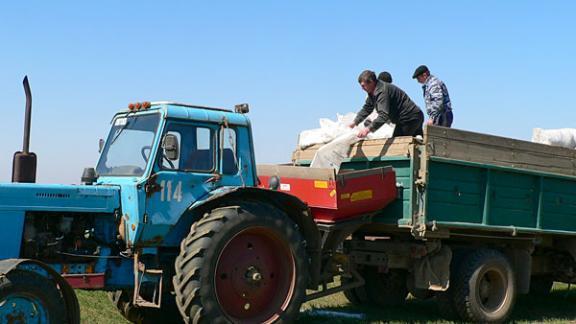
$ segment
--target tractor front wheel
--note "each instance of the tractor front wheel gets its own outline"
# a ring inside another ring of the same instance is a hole
[[[24,270],[14,270],[0,277],[0,323],[66,323],[66,308],[64,300],[55,283],[37,273]]]

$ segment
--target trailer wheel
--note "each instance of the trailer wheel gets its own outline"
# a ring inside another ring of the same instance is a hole
[[[22,270],[14,270],[3,276],[0,276],[0,323],[66,323],[66,310],[65,303],[56,285],[48,279],[34,272]]]
[[[369,299],[375,305],[382,307],[388,307],[398,305],[404,303],[408,294],[407,285],[406,286],[407,275],[406,271],[397,269],[392,269],[385,273],[378,272],[378,267],[366,267],[363,272],[366,282],[365,288]]]
[[[303,241],[297,226],[285,214],[270,206],[247,204],[248,208],[228,207],[216,209],[194,224],[187,238],[182,241],[179,255],[176,260],[175,267],[176,273],[173,279],[178,307],[186,323],[230,322],[239,323],[250,323],[293,322],[304,299],[308,278],[307,259]]]
[[[453,304],[461,319],[465,321],[478,322],[503,322],[510,314],[514,305],[516,289],[513,270],[505,256],[494,250],[485,249],[473,252],[464,258],[455,276],[451,293],[453,297]]]
[[[359,306],[368,304],[370,301],[367,294],[366,290],[365,285],[362,286],[343,291],[343,293],[346,298],[352,305]]]
[[[531,279],[530,284],[530,288],[529,293],[534,295],[543,296],[549,295],[551,291],[554,281],[550,276],[532,276]]]
[[[415,283],[414,274],[412,273],[408,275],[407,279],[406,284],[409,294],[413,297],[417,299],[423,300],[427,300],[435,296],[435,292],[431,290],[427,289],[417,288],[415,287]]]

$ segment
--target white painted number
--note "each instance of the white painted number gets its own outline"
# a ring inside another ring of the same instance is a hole
[[[183,197],[182,196],[182,182],[178,181],[176,186],[173,191],[173,185],[172,181],[167,181],[163,180],[160,182],[161,188],[161,200],[162,202],[166,201],[170,201],[174,200],[178,202],[181,202]]]

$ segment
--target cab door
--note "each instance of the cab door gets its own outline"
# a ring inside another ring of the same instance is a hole
[[[177,139],[177,151],[176,158],[170,159],[166,156],[164,149],[159,147],[153,172],[149,181],[149,186],[154,186],[153,190],[148,190],[145,209],[145,223],[141,238],[142,242],[150,242],[157,241],[157,238],[164,238],[188,207],[198,200],[203,198],[209,191],[213,190],[216,183],[211,180],[218,171],[217,154],[217,140],[218,125],[206,123],[199,123],[168,120],[163,136],[172,135]]]

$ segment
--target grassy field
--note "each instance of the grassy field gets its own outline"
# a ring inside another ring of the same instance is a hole
[[[404,305],[390,310],[386,310],[367,307],[355,307],[350,305],[341,293],[304,304],[298,323],[358,323],[358,320],[324,316],[314,314],[315,310],[319,309],[357,314],[362,314],[366,318],[360,322],[373,323],[393,322],[400,323],[405,322],[448,323],[440,317],[432,300],[426,301],[410,300]],[[556,323],[576,323],[576,286],[571,289],[565,284],[556,284],[551,295],[545,298],[540,298],[525,296],[520,296],[511,319],[515,322],[531,323],[535,322]],[[110,303],[105,293],[97,292],[77,291],[80,301],[82,316],[82,323],[99,324],[123,324],[127,323]]]

